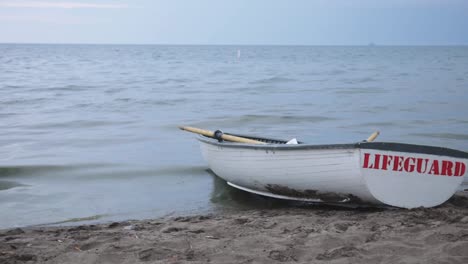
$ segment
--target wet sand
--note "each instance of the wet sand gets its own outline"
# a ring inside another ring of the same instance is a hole
[[[372,208],[350,209],[319,205],[263,210],[248,210],[232,213],[154,219],[150,220],[117,222],[104,224],[67,227],[33,227],[0,231],[0,263],[6,264],[13,263],[278,263],[282,262],[297,263],[468,263],[468,194],[460,193],[441,206],[435,208],[406,210],[402,209],[378,209]]]

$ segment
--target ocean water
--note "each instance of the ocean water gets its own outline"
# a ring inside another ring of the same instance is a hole
[[[234,190],[211,173],[202,158],[194,135],[178,130],[177,125],[190,125],[208,129],[289,139],[295,137],[304,142],[321,144],[358,142],[366,138],[375,130],[381,130],[380,140],[442,146],[468,151],[468,47],[362,47],[212,46],[108,45],[26,45],[4,44],[0,46],[0,228],[57,223],[82,223],[131,219],[275,206],[273,201]]]

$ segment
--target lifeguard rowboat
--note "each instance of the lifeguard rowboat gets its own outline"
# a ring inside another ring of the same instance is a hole
[[[212,171],[233,187],[256,194],[283,199],[317,202],[384,204],[404,208],[427,207],[437,206],[448,200],[460,187],[467,171],[468,153],[446,148],[408,144],[377,142],[361,142],[350,144],[317,145],[301,144],[286,144],[287,141],[247,136],[240,136],[249,140],[262,142],[262,144],[220,141],[219,133],[217,139],[205,136],[198,137],[203,155]]]

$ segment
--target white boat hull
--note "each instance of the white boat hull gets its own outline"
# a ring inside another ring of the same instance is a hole
[[[397,143],[364,143],[322,146],[273,144],[263,145],[255,145],[221,142],[204,137],[199,137],[203,156],[214,173],[225,180],[232,186],[247,191],[276,198],[318,202],[342,203],[351,202],[388,205],[407,208],[436,206],[446,201],[459,189],[464,178],[468,157],[467,153],[449,150],[447,156],[441,155],[445,149],[404,144],[403,151],[385,150],[387,144]],[[425,152],[436,148],[436,155],[414,151],[408,152],[411,146],[419,147]],[[396,147],[392,145],[387,149],[392,149]]]

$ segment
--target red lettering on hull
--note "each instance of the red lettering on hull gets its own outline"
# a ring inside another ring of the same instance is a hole
[[[427,174],[445,176],[449,176],[462,177],[466,172],[466,164],[463,162],[446,160],[442,160],[425,158],[420,158],[381,154],[364,153],[363,163],[362,167],[366,169],[387,170],[412,173],[416,172],[422,174]]]
[[[457,162],[455,163],[454,176],[462,176],[464,175],[466,171],[466,167],[465,163],[461,162]]]

